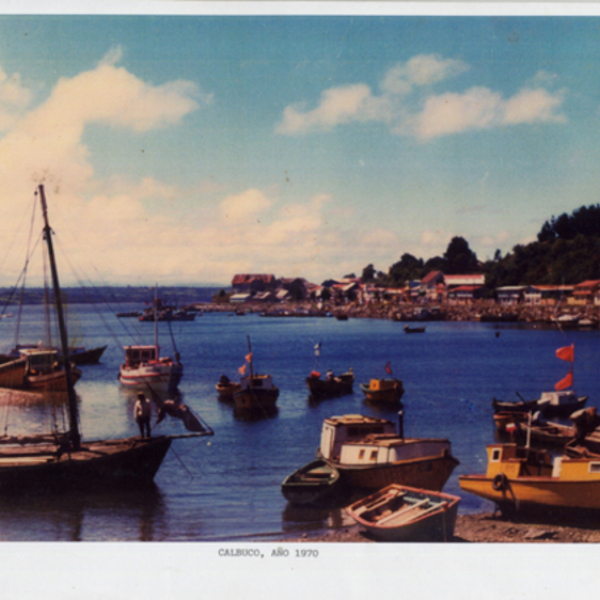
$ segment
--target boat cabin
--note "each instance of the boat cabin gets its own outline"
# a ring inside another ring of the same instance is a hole
[[[394,423],[388,420],[359,415],[345,415],[341,416],[334,416],[324,420],[321,435],[320,452],[324,459],[339,460],[343,444],[349,441],[354,441],[363,439],[371,434],[391,434],[396,435],[396,428]]]
[[[142,363],[146,363],[156,361],[158,360],[159,351],[159,347],[154,345],[149,345],[145,346],[128,346],[124,347],[125,353],[125,366],[130,367],[134,367]]]
[[[567,391],[561,391],[543,392],[538,403],[538,407],[542,408],[546,405],[555,407],[578,403],[579,399],[573,390],[569,390]]]
[[[256,374],[251,377],[249,376],[243,377],[240,381],[242,391],[250,388],[255,389],[263,389],[267,390],[275,388],[270,375],[256,375]]]
[[[449,440],[439,439],[404,439],[395,434],[372,434],[361,440],[349,440],[342,446],[339,458],[340,465],[366,465],[385,464],[434,456],[440,456],[445,452],[450,453],[451,447]]]
[[[539,476],[559,476],[553,473],[552,457],[547,450],[539,450],[523,447],[516,444],[493,444],[487,446],[488,459],[487,478],[493,478],[503,473],[510,479],[518,477]]]
[[[45,373],[53,371],[59,365],[58,352],[55,350],[41,350],[25,349],[21,351],[21,355],[27,359],[28,368],[28,372],[33,374],[38,373]]]

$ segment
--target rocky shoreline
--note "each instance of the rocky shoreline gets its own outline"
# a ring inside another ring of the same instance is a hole
[[[514,323],[532,327],[558,327],[566,328],[570,325],[564,322],[557,324],[556,318],[560,315],[570,315],[581,321],[585,321],[586,328],[598,328],[600,321],[600,307],[562,304],[558,306],[538,306],[520,305],[501,307],[493,300],[480,300],[465,304],[442,303],[438,305],[417,305],[409,303],[392,301],[376,301],[361,305],[356,303],[337,305],[328,303],[302,302],[289,302],[270,304],[248,302],[239,304],[219,303],[206,303],[193,305],[203,312],[227,312],[241,316],[250,313],[257,313],[269,317],[291,318],[329,316],[341,318],[362,318],[385,319],[397,321],[479,321],[501,323]]]
[[[600,530],[592,525],[561,525],[546,523],[536,523],[505,520],[491,513],[479,513],[458,515],[455,529],[453,542],[458,543],[600,543]],[[280,538],[277,542],[316,543],[372,543],[376,541],[368,537],[364,529],[358,525],[353,525],[324,532],[306,533],[300,536]]]

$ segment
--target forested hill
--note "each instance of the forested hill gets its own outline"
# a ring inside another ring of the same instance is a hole
[[[493,259],[483,263],[479,261],[466,240],[461,237],[454,237],[449,244],[445,254],[431,258],[426,261],[406,253],[390,267],[387,274],[376,271],[372,264],[363,269],[363,280],[376,282],[389,286],[400,286],[411,280],[420,280],[431,270],[440,270],[447,274],[482,272],[486,273],[486,287],[490,296],[498,286],[515,285],[543,285],[576,284],[589,279],[600,279],[600,204],[576,209],[571,215],[565,213],[557,217],[553,217],[543,224],[535,242],[525,245],[517,245],[504,258],[498,249]]]
[[[67,302],[72,304],[81,303],[106,304],[118,306],[127,303],[134,303],[139,305],[139,310],[152,303],[155,292],[155,287],[115,287],[102,286],[94,288],[82,287],[66,287],[61,290]],[[158,295],[164,303],[177,306],[183,306],[195,303],[210,302],[212,298],[222,288],[218,287],[191,287],[161,286],[158,290]],[[24,291],[24,303],[31,304],[40,304],[44,302],[45,293],[43,288],[31,288]],[[2,306],[8,304],[16,304],[20,297],[20,291],[9,288],[0,288],[0,302]]]

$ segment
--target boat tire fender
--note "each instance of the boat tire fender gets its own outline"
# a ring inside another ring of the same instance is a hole
[[[501,491],[507,488],[508,481],[506,476],[503,472],[495,476],[492,482],[492,488],[496,491]]]

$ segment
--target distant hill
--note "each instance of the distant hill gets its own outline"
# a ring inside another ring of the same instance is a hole
[[[66,287],[62,290],[67,302],[74,304],[99,304],[120,305],[126,303],[136,303],[142,308],[146,303],[150,304],[154,298],[155,288],[142,286],[138,287],[116,287],[100,286],[96,288],[82,287]],[[165,304],[180,306],[196,303],[210,302],[214,296],[222,287],[190,287],[164,286],[158,288],[158,295]],[[40,304],[44,302],[45,293],[43,288],[31,288],[25,290],[23,302],[27,304]],[[8,304],[17,304],[20,295],[20,291],[15,292],[13,288],[0,288],[0,302],[2,306]]]

